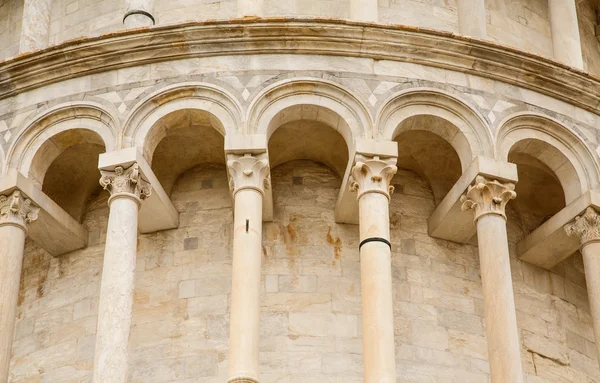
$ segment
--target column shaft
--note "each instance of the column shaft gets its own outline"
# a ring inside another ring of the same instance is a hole
[[[264,0],[237,0],[238,13],[238,17],[264,17]]]
[[[350,0],[350,19],[358,21],[374,22],[378,22],[379,17],[378,14],[378,0]]]
[[[358,193],[360,240],[361,284],[364,374],[364,383],[396,383],[396,378],[391,265],[391,252],[389,238],[389,200],[394,188],[389,185],[396,171],[396,157],[365,156],[357,153],[351,173],[350,189]]]
[[[263,195],[258,191],[251,189],[245,189],[235,193],[235,209],[233,243],[233,253],[230,331],[229,372],[230,382],[249,383],[258,382],[259,376],[259,332],[261,271],[262,251],[262,215]]]
[[[457,0],[459,33],[468,36],[480,38],[487,38],[486,23],[486,17],[485,0]]]
[[[549,10],[551,25],[554,58],[557,60],[575,68],[583,69],[583,61],[576,5],[575,0],[548,0]]]
[[[392,383],[396,382],[392,286],[391,259],[390,247],[385,243],[377,241],[364,243],[360,250],[361,275],[362,314],[365,383]],[[389,201],[385,195],[376,193],[363,194],[359,201],[360,233],[361,241],[370,238],[382,238],[389,241]]]
[[[23,256],[26,233],[24,228],[12,225],[1,225],[0,228],[0,382],[8,382],[8,375],[17,309]]]
[[[520,350],[512,281],[505,218],[496,214],[487,214],[480,217],[477,222],[477,229],[481,274],[483,289],[485,318],[491,376],[492,383],[523,382],[523,378],[520,354]]]
[[[52,0],[25,0],[24,4],[19,49],[19,53],[30,52],[42,49],[48,46],[49,42],[50,16],[51,12]]]
[[[138,210],[143,200],[151,195],[151,187],[140,172],[138,164],[135,163],[125,170],[122,166],[116,166],[113,171],[101,170],[100,185],[111,193],[108,202],[110,207],[101,283],[93,376],[93,383],[126,383],[128,373],[128,343],[132,318],[132,308],[138,232]]]
[[[94,383],[123,383],[127,382],[128,358],[128,345],[131,323],[138,227],[138,203],[134,198],[123,196],[111,199],[102,275],[95,352]]]
[[[234,221],[232,279],[230,326],[229,372],[228,383],[259,383],[259,356],[261,269],[262,255],[262,211],[265,189],[269,187],[269,169],[267,153],[262,153],[254,156],[250,152],[242,155],[228,154],[227,166],[230,177],[230,185],[235,200]]]
[[[583,245],[581,250],[583,257],[588,294],[596,342],[597,355],[600,355],[600,328],[600,242],[590,242],[585,245]]]
[[[155,20],[153,15],[154,5],[154,0],[126,0],[126,11],[123,22],[127,29],[134,28],[147,27],[155,25]]]
[[[579,238],[581,245],[581,252],[583,257],[587,287],[596,344],[597,354],[600,362],[600,258],[600,215],[596,209],[590,206],[586,209],[584,213],[576,217],[574,221],[566,225],[565,228],[567,235]]]

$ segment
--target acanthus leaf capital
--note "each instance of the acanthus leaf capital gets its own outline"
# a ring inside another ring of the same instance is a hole
[[[243,155],[229,154],[227,164],[228,172],[230,177],[229,184],[232,194],[234,194],[241,190],[248,189],[255,190],[264,195],[265,191],[270,188],[270,168],[268,158],[266,153],[255,155],[248,153]]]
[[[382,158],[378,156],[368,157],[360,154],[356,156],[355,163],[351,171],[350,182],[350,191],[358,193],[357,199],[359,199],[364,195],[370,193],[377,193],[385,195],[389,199],[395,188],[391,184],[391,180],[397,171],[396,162],[396,158]]]
[[[139,165],[136,163],[127,168],[120,166],[116,166],[113,171],[107,170],[100,170],[101,174],[100,185],[111,194],[112,197],[118,194],[129,194],[140,200],[147,199],[152,194],[152,189],[150,184],[142,175],[139,170]]]
[[[465,194],[461,196],[460,200],[462,204],[460,210],[465,211],[473,209],[476,221],[482,216],[488,214],[494,214],[499,215],[506,219],[505,211],[506,205],[509,201],[516,198],[515,183],[502,183],[497,180],[488,178],[482,175],[478,175],[472,185],[469,186]]]
[[[597,210],[590,206],[586,209],[584,213],[576,217],[574,221],[565,225],[565,230],[568,236],[576,236],[579,238],[582,245],[592,241],[600,241],[600,215]]]
[[[9,195],[0,195],[0,225],[7,224],[16,225],[26,229],[26,225],[37,220],[40,208],[33,205],[32,201],[24,196],[19,190],[15,190]]]

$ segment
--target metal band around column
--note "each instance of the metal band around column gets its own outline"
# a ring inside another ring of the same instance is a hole
[[[125,22],[126,18],[132,15],[138,14],[143,15],[151,19],[154,26],[155,24],[155,20],[153,16],[148,12],[143,10],[133,10],[129,11],[125,14],[123,19],[123,23]]]
[[[391,243],[387,240],[383,238],[379,237],[373,237],[363,240],[359,245],[359,252],[360,250],[364,244],[371,242],[381,242],[387,244],[390,248],[391,250]]]

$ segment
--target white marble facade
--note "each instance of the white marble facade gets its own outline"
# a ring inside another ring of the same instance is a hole
[[[8,59],[0,63],[0,382],[230,383],[587,382],[600,381],[596,335],[600,336],[599,232],[600,190],[600,80],[595,76],[600,44],[589,30],[593,2],[518,0],[509,7],[492,0],[419,2],[411,0],[251,1],[107,0],[99,2],[47,0],[0,3],[0,53]]]

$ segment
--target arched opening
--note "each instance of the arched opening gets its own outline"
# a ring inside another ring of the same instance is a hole
[[[566,206],[567,200],[571,201],[579,196],[578,185],[564,179],[565,185],[561,184],[561,180],[557,174],[574,174],[575,170],[572,165],[562,153],[547,143],[536,139],[525,139],[516,143],[510,150],[508,156],[508,161],[516,164],[517,168],[519,181],[516,185],[517,198],[507,206],[517,214],[525,235],[531,232]]]
[[[449,120],[434,114],[421,113],[404,116],[393,129],[396,134],[389,137],[398,143],[398,171],[392,180],[395,190],[390,201],[390,230],[394,309],[394,323],[399,324],[396,334],[396,354],[402,356],[408,339],[414,339],[411,334],[442,334],[418,345],[435,349],[446,350],[450,347],[441,323],[451,316],[461,327],[461,332],[482,336],[484,332],[480,319],[474,313],[471,297],[482,295],[477,250],[474,246],[456,243],[431,237],[429,233],[428,221],[435,209],[461,176],[464,168],[463,159],[470,165],[473,151],[461,130]],[[401,356],[396,362],[399,371],[407,365]],[[433,310],[436,314],[416,314],[415,309]],[[458,147],[463,149],[463,156],[459,156]]]
[[[455,150],[445,137],[455,137],[457,129],[448,121],[436,116],[420,115],[407,118],[398,127],[399,134],[393,139],[398,142],[398,161],[397,166],[399,170],[412,171],[422,178],[428,185],[431,190],[436,205],[440,203],[462,174],[462,166],[460,158]],[[402,186],[402,189],[412,187],[408,184]],[[400,175],[395,180],[402,179]],[[447,132],[455,132],[453,135]]]
[[[98,156],[106,150],[105,144],[101,136],[93,131],[85,129],[70,129],[56,134],[45,141],[39,148],[32,159],[28,177],[38,184],[47,195],[77,221],[81,222],[88,202],[93,195],[98,195],[102,190],[98,182],[100,175],[98,168]]]
[[[349,158],[348,147],[344,139],[340,133],[326,124],[319,121],[299,119],[287,122],[277,128],[270,138],[268,143],[271,167],[274,168],[284,163],[294,160],[312,160],[326,165],[341,179],[347,167]],[[317,109],[317,107],[307,106],[305,108],[311,107]]]
[[[149,155],[148,159],[156,176],[167,194],[171,194],[178,177],[188,170],[203,164],[220,164],[223,171],[223,177],[226,177],[225,167],[224,138],[220,131],[219,125],[212,114],[202,110],[194,109],[184,109],[169,113],[157,121],[148,134],[143,151]]]

